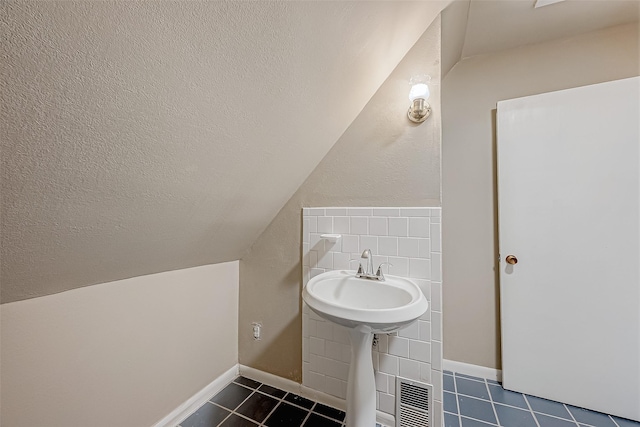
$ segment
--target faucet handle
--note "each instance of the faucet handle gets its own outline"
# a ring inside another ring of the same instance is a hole
[[[349,261],[350,263],[356,261],[354,262],[359,262],[357,273],[356,273],[357,275],[364,274],[364,270],[363,269],[362,264],[359,259],[350,259]]]
[[[379,280],[383,281],[385,280],[384,275],[382,271],[382,266],[386,264],[390,266],[392,266],[394,265],[388,262],[384,262],[380,264],[377,270],[376,276],[380,279]]]

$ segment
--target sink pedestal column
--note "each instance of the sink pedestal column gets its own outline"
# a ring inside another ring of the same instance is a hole
[[[376,423],[376,397],[375,378],[372,360],[372,348],[373,334],[369,328],[362,328],[369,330],[363,333],[356,328],[349,330],[352,351],[347,388],[347,398],[346,427],[375,427]]]

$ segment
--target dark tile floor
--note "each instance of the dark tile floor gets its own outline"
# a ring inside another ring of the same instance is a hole
[[[344,427],[345,412],[339,410],[269,386],[244,377],[240,376],[218,393],[180,424],[180,427],[254,427],[258,426],[271,427]]]
[[[504,390],[498,382],[481,378],[445,371],[444,376],[444,394],[443,398],[445,427],[489,427],[493,426],[514,427],[640,427],[640,423],[600,413],[545,399]]]
[[[640,423],[556,402],[505,390],[496,381],[445,371],[444,376],[444,427],[640,427]],[[238,377],[179,425],[181,427],[344,427],[344,412],[243,377]]]

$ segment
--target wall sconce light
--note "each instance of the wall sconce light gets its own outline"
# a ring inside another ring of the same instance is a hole
[[[409,120],[415,123],[422,123],[431,115],[431,107],[426,101],[430,95],[428,84],[431,79],[428,75],[423,74],[415,76],[410,79],[410,83],[411,89],[410,88],[409,98],[411,102],[411,105],[408,111],[408,116]]]

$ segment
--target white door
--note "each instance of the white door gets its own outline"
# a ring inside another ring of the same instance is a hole
[[[498,102],[498,183],[502,353],[503,383],[505,388],[640,421],[640,134],[640,78],[632,78],[573,89]],[[516,256],[518,262],[512,265],[505,262],[508,255]]]

